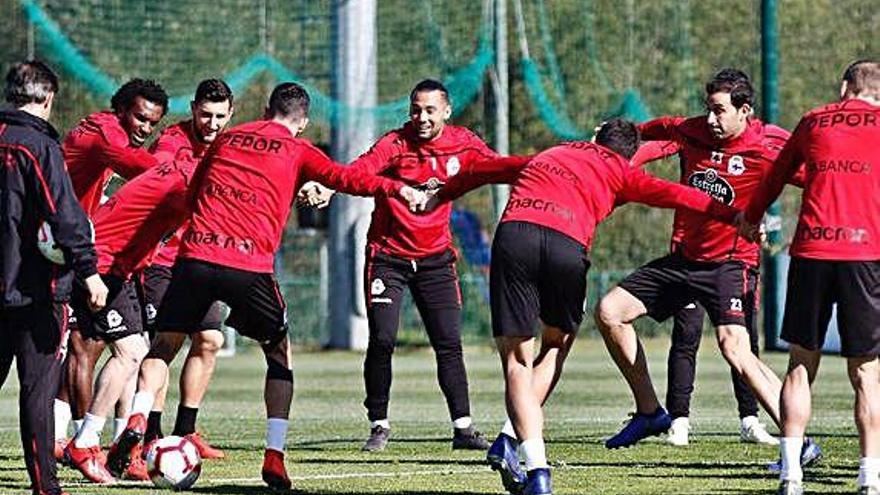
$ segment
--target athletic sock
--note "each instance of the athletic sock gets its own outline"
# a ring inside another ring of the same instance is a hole
[[[465,429],[469,427],[473,424],[472,418],[469,416],[464,416],[453,420],[453,427],[456,429]]]
[[[104,427],[106,418],[93,415],[90,413],[86,413],[82,426],[74,440],[74,446],[77,448],[87,448],[100,445],[100,435]]]
[[[803,477],[803,473],[800,462],[801,452],[804,440],[803,437],[782,437],[780,441],[781,465],[780,480],[785,481],[802,481]]]
[[[546,457],[545,445],[542,438],[525,440],[521,442],[519,448],[520,455],[525,463],[526,472],[539,468],[548,468]]]
[[[174,429],[172,434],[178,436],[184,436],[195,432],[195,425],[198,412],[198,408],[187,407],[181,404],[178,408]]]
[[[162,411],[150,411],[147,421],[147,427],[144,438],[144,444],[148,443],[156,439],[163,437],[163,434],[161,428],[161,421]]]
[[[880,458],[861,457],[859,462],[858,485],[860,487],[867,486],[878,487],[880,484]]]
[[[147,418],[152,408],[155,399],[153,394],[149,392],[144,392],[138,391],[133,398],[130,412],[130,416],[134,416],[136,414],[140,414]]]
[[[502,433],[510,437],[510,438],[517,439],[517,435],[510,419],[506,419],[506,420],[501,430],[501,434]]]
[[[371,429],[375,428],[376,426],[380,426],[385,429],[390,429],[390,421],[387,419],[383,419],[381,420],[377,420],[371,421],[371,426],[370,424]]]
[[[266,448],[284,453],[285,449],[286,438],[289,422],[287,419],[279,418],[268,418],[267,423],[266,444]]]
[[[128,418],[114,418],[113,438],[113,442],[115,442],[123,432],[125,429],[127,424]]]
[[[56,441],[60,440],[64,440],[68,438],[67,431],[72,415],[69,403],[55,398],[53,407],[54,415],[55,433],[54,437]]]
[[[83,419],[74,419],[73,422],[74,429],[73,436],[76,436],[81,429],[84,421]]]

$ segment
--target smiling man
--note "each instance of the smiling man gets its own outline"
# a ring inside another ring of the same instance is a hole
[[[83,119],[67,136],[61,146],[76,196],[88,216],[92,217],[100,204],[104,188],[115,172],[127,180],[133,178],[160,162],[142,146],[153,132],[166,112],[169,100],[163,88],[151,80],[132,79],[120,87],[110,100],[112,109],[94,113]],[[95,366],[105,346],[104,340],[96,339],[84,339],[73,323],[66,372],[56,403],[56,422],[65,430],[71,411],[74,420],[82,420],[91,401]],[[62,452],[64,441],[58,441],[56,449],[57,455]],[[67,431],[57,431],[56,438],[63,438]]]
[[[370,436],[363,447],[363,451],[382,451],[390,435],[388,407],[392,376],[391,364],[405,288],[410,289],[436,356],[438,381],[445,397],[453,425],[452,448],[486,450],[489,444],[474,427],[470,415],[468,381],[463,357],[460,333],[462,300],[455,264],[456,259],[450,227],[452,204],[448,202],[425,216],[412,213],[406,203],[391,197],[377,197],[368,236],[365,276],[369,339],[364,368],[366,398],[364,402],[371,425]],[[498,157],[481,139],[468,129],[446,124],[453,111],[447,90],[440,82],[428,79],[417,83],[410,95],[410,120],[401,128],[388,132],[368,151],[351,164],[354,169],[434,190],[473,162]]]
[[[629,447],[647,436],[661,434],[670,428],[671,420],[656,396],[642,348],[632,324],[638,318],[646,314],[658,321],[663,321],[694,301],[704,306],[716,331],[719,348],[733,370],[744,379],[775,423],[780,426],[779,403],[781,380],[751,351],[749,328],[755,324],[756,312],[757,271],[760,247],[758,243],[738,236],[736,228],[703,215],[678,209],[676,213],[676,225],[681,231],[675,251],[640,267],[603,298],[597,307],[596,320],[611,355],[627,382],[636,402],[636,414],[623,430],[605,442],[607,448]],[[723,69],[706,84],[706,115],[689,118],[664,117],[642,124],[640,130],[644,140],[674,141],[680,146],[683,166],[682,183],[706,192],[722,203],[739,208],[746,205],[784,144],[788,134],[753,117],[754,91],[747,76],[737,69]],[[809,441],[803,461],[809,462],[819,455],[818,446]]]
[[[184,161],[199,161],[231,120],[234,110],[232,91],[224,81],[217,79],[207,79],[199,83],[191,106],[191,118],[166,128],[151,148],[151,152],[163,163],[171,160]],[[189,437],[197,447],[202,459],[224,458],[224,453],[208,444],[194,429],[199,406],[212,376],[217,354],[224,341],[220,328],[222,320],[222,306],[216,301],[201,320],[200,327],[203,331],[191,334],[192,342],[186,358],[180,379],[180,399],[173,435]],[[155,325],[160,303],[171,281],[172,268],[176,259],[181,239],[187,225],[183,224],[160,248],[151,265],[144,270],[144,306],[146,314],[146,325],[152,340],[155,336]],[[148,418],[148,424],[144,441],[145,445],[163,436],[161,430],[161,417],[168,385],[167,379],[165,385],[158,393]]]

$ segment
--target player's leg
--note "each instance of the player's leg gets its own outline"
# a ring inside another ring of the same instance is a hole
[[[82,330],[85,323],[78,321],[76,326],[70,334],[68,346],[68,355],[66,367],[68,394],[72,411],[72,415],[75,425],[79,422],[75,430],[79,429],[93,397],[94,373],[98,361],[107,345],[103,340],[85,335]],[[76,314],[89,311],[86,306],[73,308]],[[75,287],[75,295],[80,290]]]
[[[369,335],[368,343],[363,370],[366,396],[363,403],[367,410],[367,416],[371,423],[369,437],[361,449],[371,452],[384,450],[390,435],[390,427],[388,408],[392,377],[392,360],[399,323],[404,286],[406,287],[408,274],[412,272],[411,264],[406,260],[372,253],[368,253],[365,269],[365,287]]]
[[[63,356],[60,350],[67,323],[67,310],[63,304],[47,304],[6,311],[4,339],[8,339],[3,347],[15,349],[17,369],[20,385],[20,430],[24,456],[34,493],[61,493],[56,474],[56,463],[53,450],[54,432],[52,404],[60,382]]]
[[[836,279],[835,288],[839,298],[837,307],[838,324],[841,340],[841,354],[847,358],[848,375],[855,393],[854,416],[860,439],[860,454],[858,484],[862,493],[880,493],[880,362],[878,358],[880,351],[880,310],[880,262],[836,262]]]
[[[768,432],[765,425],[758,418],[759,407],[757,399],[745,381],[735,370],[731,368],[730,373],[735,397],[737,402],[740,422],[740,441],[748,443],[755,443],[769,445],[779,445],[779,440]],[[753,354],[760,359],[760,352],[757,320],[759,304],[759,297],[756,289],[748,304],[751,304],[746,321],[746,325],[749,332],[750,348]],[[754,273],[757,281],[758,274],[756,270]]]
[[[811,385],[815,378],[818,368],[821,355],[821,347],[814,350],[807,349],[796,343],[791,343],[789,354],[789,367],[783,383],[780,400],[780,405],[782,420],[780,448],[781,462],[780,481],[782,485],[793,484],[800,485],[803,480],[803,473],[801,463],[801,456],[805,438],[805,431],[811,415]]]
[[[195,443],[202,459],[217,459],[225,457],[223,451],[208,444],[196,429],[196,418],[214,371],[217,354],[223,345],[224,339],[223,333],[219,330],[221,315],[220,304],[215,302],[200,325],[200,331],[191,334],[191,345],[181,372],[179,385],[181,397],[173,435],[186,436]]]
[[[277,282],[272,274],[249,272],[216,266],[218,286],[218,299],[228,304],[230,311],[227,323],[242,335],[253,339],[260,343],[266,359],[267,367],[264,392],[267,416],[266,447],[261,475],[263,480],[270,488],[288,490],[292,487],[284,463],[284,456],[289,414],[293,393],[293,376],[288,333],[287,310]]]
[[[137,392],[134,397],[127,427],[109,453],[107,463],[111,470],[121,472],[128,467],[138,450],[147,428],[147,417],[152,408],[156,396],[167,381],[169,364],[176,356],[183,344],[188,333],[196,330],[198,323],[216,297],[214,293],[216,284],[216,266],[189,260],[180,260],[175,267],[172,280],[160,306],[156,337],[140,367]]]
[[[694,300],[688,285],[687,262],[679,255],[674,253],[652,261],[633,272],[599,302],[595,315],[596,321],[610,354],[627,382],[635,400],[636,413],[621,431],[604,442],[607,448],[628,447],[649,436],[665,433],[671,425],[672,420],[660,404],[653,386],[643,348],[633,326],[634,320],[646,314],[657,321],[663,321]]]
[[[72,410],[69,390],[67,369],[69,365],[70,357],[70,336],[76,325],[76,319],[71,308],[67,305],[66,309],[69,316],[67,324],[67,333],[62,344],[62,353],[65,358],[62,366],[61,379],[57,395],[53,404],[53,409],[55,424],[55,437],[54,454],[57,461],[63,461],[64,453],[64,449],[69,440],[68,431],[72,418]],[[81,425],[81,420],[73,429],[76,430]]]
[[[159,265],[150,265],[143,272],[144,305],[147,331],[151,342],[155,341],[157,332],[157,324],[158,310],[165,293],[171,280],[172,274],[171,268]],[[157,392],[147,418],[147,425],[144,437],[144,446],[148,445],[157,439],[163,437],[161,426],[162,417],[169,384],[169,380],[166,379],[163,386]]]
[[[667,363],[667,380],[666,407],[669,414],[673,419],[667,439],[668,443],[678,446],[683,446],[689,444],[689,433],[690,429],[689,418],[691,397],[694,389],[696,366],[696,358],[700,343],[705,310],[699,304],[692,302],[676,312],[673,318],[673,325],[670,348]]]
[[[438,382],[446,400],[453,427],[452,448],[457,449],[486,450],[489,446],[487,441],[473,425],[470,409],[468,380],[463,355],[461,340],[461,296],[457,273],[454,265],[455,257],[451,250],[439,255],[420,261],[416,271],[411,278],[409,285],[415,302],[425,326],[429,340],[435,353]]]
[[[595,311],[596,321],[610,354],[630,387],[636,402],[637,412],[649,415],[661,407],[647,369],[647,364],[643,348],[632,324],[638,318],[648,312],[645,305],[625,289],[616,287],[603,297]]]

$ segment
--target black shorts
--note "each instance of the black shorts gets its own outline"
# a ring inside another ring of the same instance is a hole
[[[216,301],[222,301],[231,308],[226,324],[236,329],[241,335],[251,338],[264,345],[274,345],[287,336],[288,326],[285,304],[273,274],[246,271],[192,259],[179,259],[172,270],[172,279],[159,308],[157,328],[159,332],[179,332],[192,333],[200,330],[200,324],[211,305]]]
[[[829,261],[792,257],[789,266],[787,291],[781,338],[790,343],[799,345],[809,350],[818,350],[822,348],[832,312],[833,305],[837,304],[837,321],[841,344],[841,355],[847,357],[870,357],[880,355],[880,261]]]
[[[156,320],[158,309],[171,281],[172,275],[172,268],[159,265],[151,265],[144,270],[144,308],[146,320],[146,327],[152,339],[156,331]],[[202,318],[198,326],[198,330],[221,329],[223,309],[221,303],[214,301]]]
[[[112,275],[100,275],[108,289],[107,305],[101,310],[93,314],[88,305],[88,293],[85,288],[80,282],[75,283],[71,299],[71,306],[75,315],[76,326],[81,333],[83,338],[102,340],[106,342],[111,342],[132,335],[141,334],[145,331],[144,322],[145,318],[142,310],[140,286],[133,280],[128,280]]]
[[[676,252],[654,260],[639,268],[618,285],[641,301],[645,306],[650,317],[659,322],[666,320],[687,305],[695,301],[704,307],[713,325],[740,325],[749,329],[755,326],[757,302],[757,271],[740,261],[702,262],[687,260]]]
[[[590,264],[585,246],[560,232],[535,224],[524,222],[503,222],[498,227],[493,240],[490,274],[490,296],[493,336],[535,336],[539,318],[545,325],[556,327],[567,333],[575,333],[583,320],[586,297],[586,277]]]

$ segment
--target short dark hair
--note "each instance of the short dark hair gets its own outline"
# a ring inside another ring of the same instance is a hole
[[[447,103],[451,103],[449,97],[447,88],[439,81],[432,79],[424,79],[415,85],[410,94],[410,101],[413,101],[418,93],[424,92],[437,91],[441,92]]]
[[[746,103],[754,107],[755,91],[747,74],[740,70],[732,68],[725,68],[716,73],[710,81],[706,84],[705,88],[707,96],[719,92],[729,93],[734,107],[740,108]]]
[[[57,75],[44,63],[37,60],[30,60],[17,63],[10,68],[6,75],[5,100],[17,108],[32,103],[44,104],[50,93],[56,93],[60,90]]]
[[[290,117],[303,118],[308,116],[310,104],[310,98],[307,91],[303,87],[296,83],[292,82],[286,82],[278,85],[273,90],[269,99],[268,108],[270,116],[288,118]]]
[[[861,59],[850,64],[845,71],[842,79],[847,82],[847,91],[854,95],[858,95],[864,92],[880,95],[880,62],[868,59]]]
[[[632,158],[635,154],[639,146],[640,137],[639,132],[635,124],[628,120],[620,118],[613,118],[601,124],[595,136],[595,142],[600,145],[610,149],[615,152],[628,159]]]
[[[138,78],[134,78],[122,85],[111,98],[111,108],[116,112],[123,112],[129,109],[133,103],[135,98],[139,96],[152,103],[162,107],[162,116],[164,116],[168,108],[168,96],[164,89],[158,84],[152,80],[147,80]]]
[[[227,101],[232,105],[233,101],[233,93],[230,87],[221,79],[207,79],[200,82],[195,93],[194,102],[198,104],[206,101],[216,103]]]

